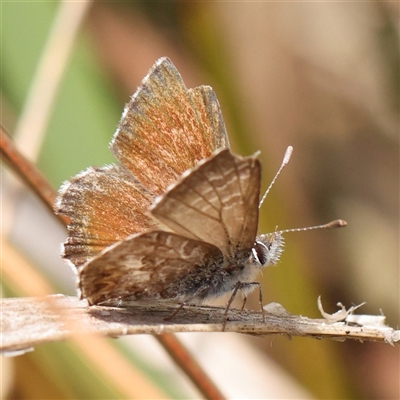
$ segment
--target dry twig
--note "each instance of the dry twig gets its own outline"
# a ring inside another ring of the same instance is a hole
[[[41,298],[15,298],[2,300],[1,328],[2,332],[1,343],[1,351],[6,352],[20,351],[43,343],[64,340],[76,334],[97,334],[102,336],[117,337],[132,334],[159,334],[185,332],[217,332],[221,331],[225,308],[209,307],[184,307],[172,321],[164,321],[174,311],[176,306],[157,304],[145,306],[130,304],[126,307],[117,307],[87,306],[86,301],[60,295],[54,295]],[[226,331],[262,336],[273,334],[287,335],[287,337],[300,336],[318,339],[329,338],[340,341],[348,339],[383,342],[393,345],[400,343],[400,331],[386,326],[349,324],[345,322],[332,322],[322,319],[312,319],[283,312],[277,314],[267,314],[264,324],[260,312],[232,309],[229,313],[229,321],[226,326]]]

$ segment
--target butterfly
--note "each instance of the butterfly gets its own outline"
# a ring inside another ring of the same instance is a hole
[[[233,293],[227,309],[239,289],[245,296],[257,286],[256,277],[263,268],[278,261],[283,245],[282,231],[257,236],[260,195],[261,167],[257,155],[241,157],[231,153],[226,130],[220,107],[214,91],[208,85],[187,89],[178,71],[169,59],[165,57],[156,62],[126,106],[109,148],[121,164],[89,168],[63,184],[55,204],[55,212],[69,217],[68,238],[64,244],[63,257],[71,263],[77,272],[79,294],[92,305],[138,301],[162,301],[183,304],[199,304],[228,293]]]

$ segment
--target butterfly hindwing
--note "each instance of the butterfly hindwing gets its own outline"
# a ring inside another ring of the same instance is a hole
[[[204,272],[210,272],[210,280],[215,272],[221,270],[224,261],[221,251],[216,247],[210,244],[182,237],[170,232],[162,231],[154,231],[138,235],[134,235],[106,249],[87,263],[82,270],[79,277],[79,285],[81,296],[88,299],[89,303],[94,304],[111,301],[134,301],[165,300],[184,301],[191,298],[194,294],[204,287],[204,280],[199,279],[200,276],[204,277]]]

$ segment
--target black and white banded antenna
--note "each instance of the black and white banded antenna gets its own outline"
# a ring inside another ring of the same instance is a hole
[[[277,178],[280,174],[283,169],[288,163],[291,157],[293,151],[293,147],[292,146],[288,146],[285,152],[281,165],[264,194],[259,204],[260,209],[262,205],[270,190],[274,184]]]
[[[320,225],[308,227],[287,229],[279,231],[276,231],[276,233],[281,234],[291,232],[298,232],[311,230],[322,229],[328,229],[332,228],[345,227],[347,224],[347,222],[341,219],[337,219],[328,223]],[[279,176],[283,169],[288,163],[291,157],[293,150],[293,146],[288,146],[286,150],[281,164],[278,170],[267,189],[264,194],[259,204],[259,208],[261,207],[270,190],[274,184],[278,176]]]
[[[287,229],[274,232],[280,234],[290,232],[298,232],[311,230],[322,229],[326,229],[344,227],[347,225],[347,221],[340,219],[336,219],[338,220],[335,220],[325,224],[308,227],[298,228]]]

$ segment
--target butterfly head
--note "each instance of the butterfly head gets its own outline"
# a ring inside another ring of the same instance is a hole
[[[275,265],[278,261],[283,250],[284,240],[282,234],[279,232],[274,232],[272,233],[264,234],[257,236],[256,241],[251,254],[250,260],[253,265],[260,267],[266,267],[269,265]]]

